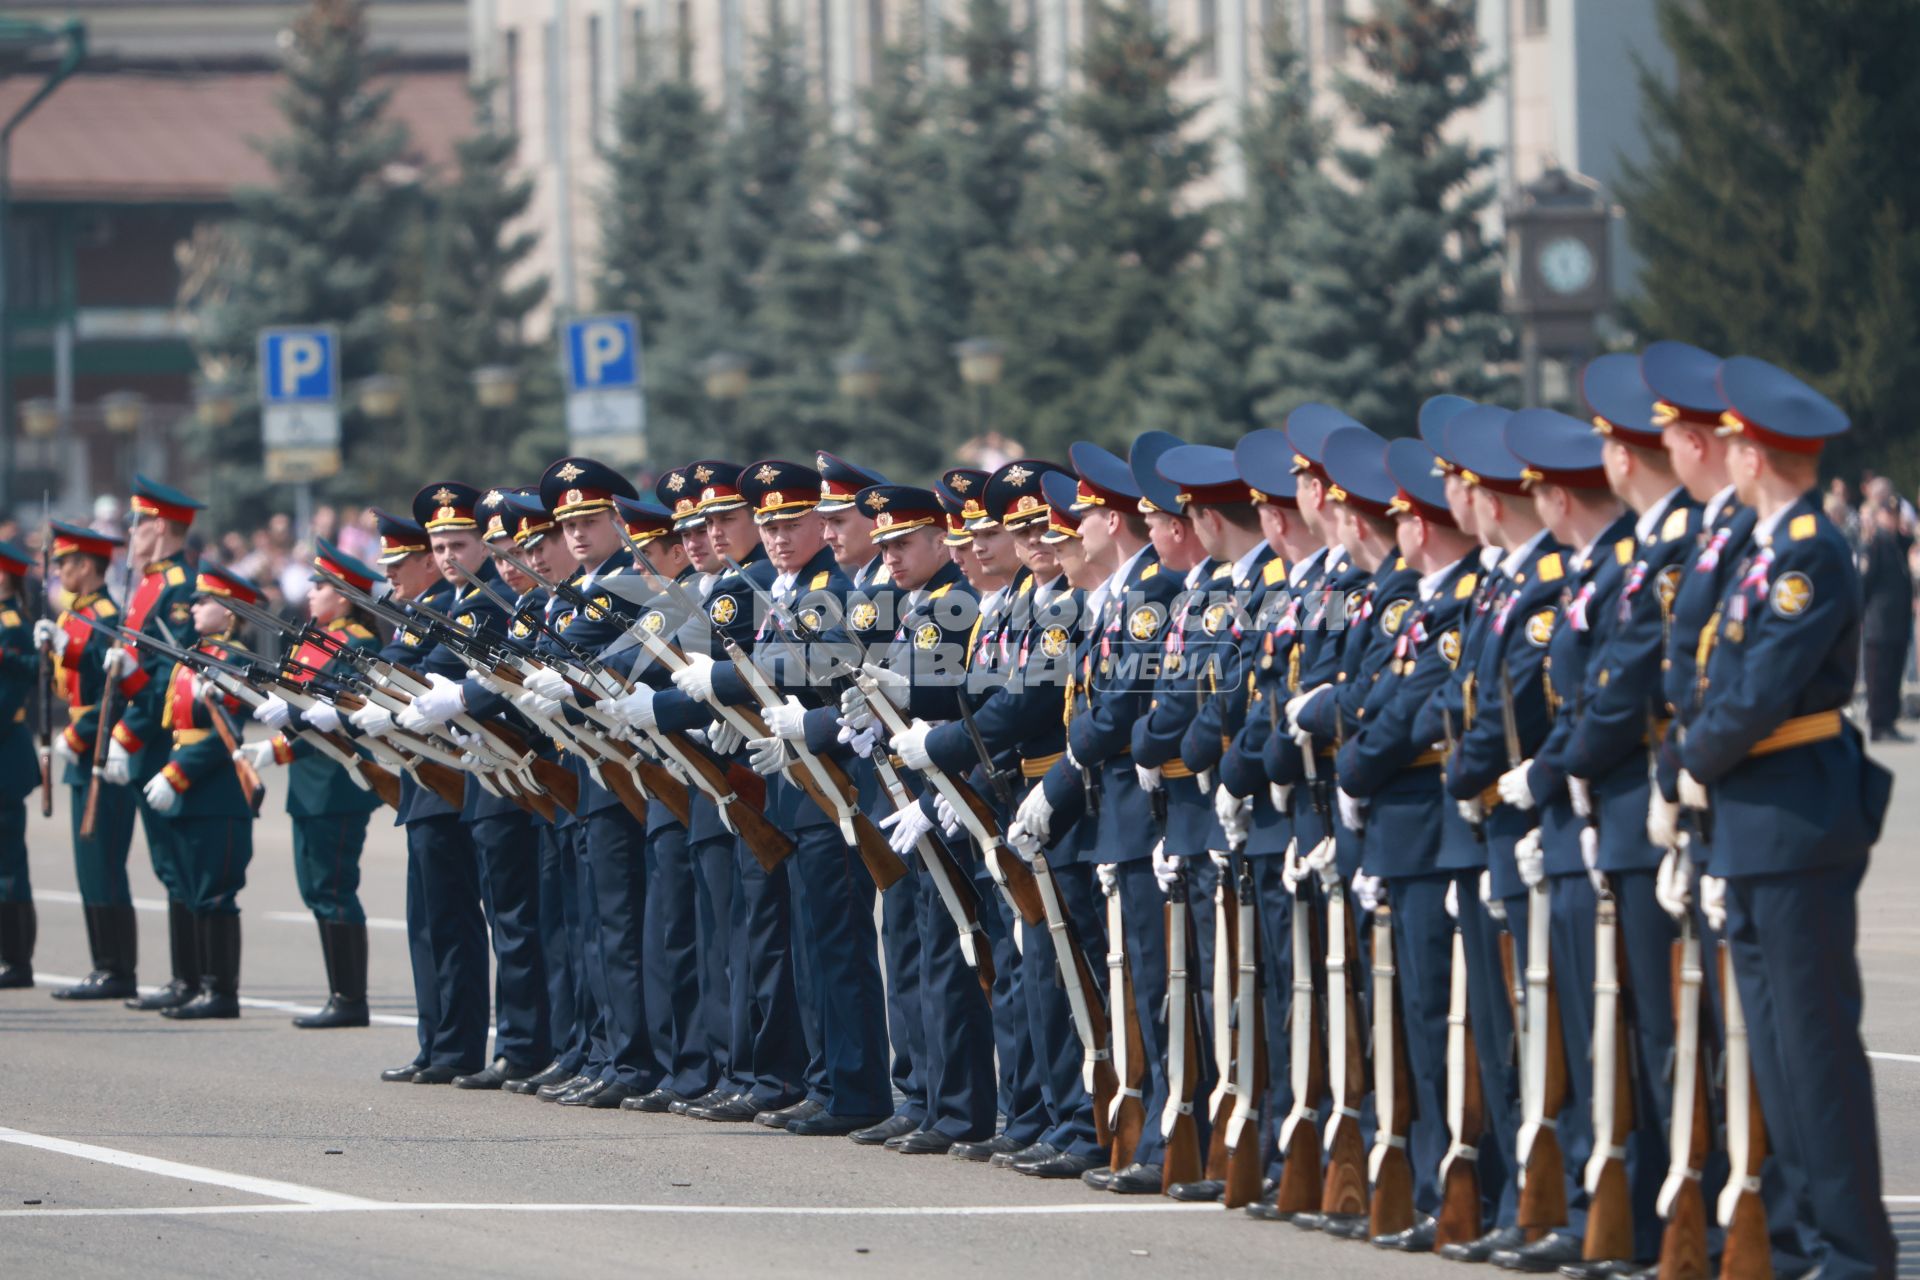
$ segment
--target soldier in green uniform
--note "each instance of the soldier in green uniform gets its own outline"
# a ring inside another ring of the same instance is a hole
[[[171,751],[165,764],[143,788],[145,800],[157,813],[172,819],[183,856],[183,884],[198,952],[199,990],[188,1001],[162,1010],[163,1017],[185,1020],[237,1018],[241,934],[237,900],[251,856],[256,774],[230,742],[237,743],[243,706],[238,700],[207,687],[184,664],[174,667],[162,705],[162,727],[171,733]],[[223,659],[236,618],[222,600],[232,597],[248,605],[259,604],[259,592],[246,578],[209,566],[199,574],[190,614],[199,652]]]
[[[36,683],[37,664],[22,586],[29,569],[30,553],[14,544],[0,541],[0,990],[33,986],[32,962],[37,926],[30,884],[26,844],[26,799],[38,785],[39,776],[27,720],[27,704]]]
[[[254,718],[276,732],[272,739],[242,748],[250,764],[259,772],[278,764],[289,767],[286,808],[292,819],[296,877],[304,901],[317,920],[329,984],[329,999],[320,1011],[294,1017],[293,1025],[304,1028],[363,1027],[370,1023],[366,994],[368,945],[365,913],[358,896],[361,858],[371,813],[381,802],[358,777],[304,738],[287,702],[273,696],[254,710]],[[309,684],[316,671],[344,679],[353,670],[341,650],[379,651],[381,645],[359,608],[335,586],[317,577],[308,589],[308,613],[317,634],[305,639],[296,651],[292,679]],[[372,592],[377,571],[319,539],[314,567],[363,591]],[[324,717],[332,710],[316,708],[308,715]]]

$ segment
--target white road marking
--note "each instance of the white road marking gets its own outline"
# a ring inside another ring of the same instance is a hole
[[[253,997],[241,996],[238,1001],[242,1007],[300,1015],[317,1013],[321,1006]],[[417,1017],[375,1013],[369,1016],[373,1025],[417,1027]],[[80,977],[36,971],[36,980],[55,986],[71,985],[80,981]],[[159,990],[159,986],[143,985],[139,989],[143,995]]]
[[[75,1141],[39,1135],[0,1126],[0,1141],[160,1176],[184,1180],[313,1207],[346,1208],[373,1205],[377,1202],[326,1190],[180,1163]]]
[[[1871,1059],[1912,1063],[1920,1063],[1920,1055],[1906,1054],[1877,1051],[1868,1051],[1867,1056]]]
[[[211,1205],[139,1208],[29,1208],[0,1211],[0,1221],[19,1218],[58,1217],[214,1216],[218,1215],[351,1212],[358,1213],[569,1213],[647,1215],[845,1217],[935,1217],[1078,1216],[1153,1213],[1222,1213],[1219,1205],[1166,1202],[1127,1204],[1006,1205],[1002,1206],[801,1206],[549,1203],[382,1202],[341,1198],[352,1203],[303,1202],[254,1205]]]
[[[35,902],[76,906],[84,905],[81,896],[76,892],[52,889],[36,888],[34,892]],[[276,922],[312,926],[314,918],[310,913],[293,911],[264,911],[257,913],[259,917]],[[380,917],[369,917],[366,923],[369,928],[404,932],[406,928],[405,920]],[[164,900],[145,898],[133,898],[133,904],[137,910],[152,913],[166,913],[169,904]]]

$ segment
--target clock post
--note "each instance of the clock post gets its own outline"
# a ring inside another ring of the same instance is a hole
[[[1555,167],[1516,191],[1504,208],[1506,242],[1505,303],[1520,329],[1525,403],[1542,403],[1542,367],[1548,360],[1568,365],[1592,357],[1596,346],[1596,320],[1612,303],[1609,244],[1610,205],[1596,181]]]

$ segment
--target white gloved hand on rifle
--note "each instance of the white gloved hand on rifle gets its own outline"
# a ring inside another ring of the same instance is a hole
[[[121,786],[127,785],[131,778],[131,755],[119,741],[110,741],[107,757],[101,768],[101,780],[108,785]]]
[[[1290,784],[1269,783],[1269,799],[1272,806],[1278,813],[1285,814],[1289,811],[1292,788]]]
[[[324,700],[318,700],[301,714],[301,719],[309,726],[322,733],[331,733],[339,731],[340,717],[338,711],[331,703]]]
[[[1157,841],[1151,851],[1152,868],[1157,883],[1162,893],[1170,893],[1182,874],[1183,859],[1179,856],[1166,854],[1164,838]]]
[[[1136,764],[1136,775],[1139,787],[1144,791],[1150,792],[1161,789],[1163,783],[1162,770],[1158,767],[1149,767]]]
[[[1579,837],[1582,860],[1596,896],[1606,896],[1609,891],[1606,876],[1599,868],[1599,832],[1594,826],[1586,825],[1580,829]]]
[[[534,720],[548,719],[558,714],[562,708],[560,702],[528,689],[516,695],[511,704]],[[402,728],[406,727],[403,721]]]
[[[954,836],[958,834],[961,824],[957,812],[944,794],[936,792],[933,798],[934,813],[941,830],[946,836]]]
[[[723,719],[715,722],[709,732],[709,746],[719,755],[724,757],[734,755],[746,741],[746,735],[729,721]]]
[[[1521,879],[1529,889],[1536,887],[1545,879],[1544,856],[1540,831],[1535,828],[1522,837],[1514,849],[1517,869]]]
[[[1591,785],[1587,779],[1569,775],[1567,779],[1567,785],[1571,807],[1575,815],[1583,819],[1592,817],[1592,798]]]
[[[1470,798],[1456,801],[1456,809],[1464,821],[1472,825],[1484,821],[1485,815],[1485,805],[1478,795]]]
[[[932,727],[924,720],[916,719],[903,730],[892,738],[892,748],[906,767],[916,770],[927,770],[934,764],[926,745]]]
[[[870,661],[863,665],[863,673],[882,696],[894,707],[904,709],[908,702],[912,683],[907,676],[880,663]]]
[[[53,619],[43,618],[35,622],[32,632],[34,646],[38,651],[65,647],[61,643],[62,630]]]
[[[1458,921],[1460,913],[1459,892],[1459,881],[1451,881],[1448,886],[1444,899],[1444,907],[1449,918]]]
[[[1051,833],[1050,826],[1053,810],[1046,796],[1044,786],[1035,786],[1021,803],[1016,814],[1016,821],[1028,834],[1037,846],[1045,843]]]
[[[393,724],[393,716],[385,707],[369,702],[349,716],[349,722],[355,730],[368,736],[379,737],[391,731]]]
[[[426,725],[442,724],[466,712],[463,690],[460,685],[444,676],[435,673],[428,676],[432,686],[413,700],[408,710],[416,711]]]
[[[565,702],[573,697],[573,686],[559,671],[544,667],[530,673],[525,677],[524,686],[527,691],[556,702]]]
[[[688,655],[686,665],[671,675],[672,682],[682,693],[696,701],[707,702],[712,701],[713,689],[713,660],[705,654],[694,653]]]
[[[1680,812],[1679,803],[1667,800],[1657,785],[1651,788],[1646,830],[1649,842],[1659,849],[1670,850],[1678,843],[1678,823]]]
[[[1503,802],[1523,812],[1534,808],[1537,801],[1530,784],[1529,773],[1533,761],[1527,760],[1502,774],[1498,782],[1498,791]]]
[[[795,696],[789,695],[785,700],[769,708],[764,717],[771,734],[789,742],[804,742],[806,736],[805,721],[807,710]]]
[[[1337,802],[1340,819],[1351,831],[1360,832],[1364,830],[1366,823],[1366,801],[1353,796],[1343,789],[1337,789]]]
[[[1683,921],[1689,913],[1691,902],[1691,887],[1693,868],[1689,854],[1678,844],[1668,846],[1656,875],[1656,899],[1660,905],[1676,922]]]
[[[1103,895],[1111,896],[1118,891],[1117,865],[1112,863],[1102,863],[1096,865],[1096,876],[1098,885]]]
[[[933,828],[933,821],[917,803],[912,803],[879,821],[879,828],[888,832],[888,842],[893,851],[903,858],[911,856],[921,838]]]
[[[1230,844],[1238,845],[1246,839],[1250,826],[1250,805],[1247,799],[1234,795],[1223,785],[1216,788],[1214,795],[1214,811]]]
[[[1716,933],[1724,933],[1726,922],[1726,880],[1720,877],[1703,875],[1700,880],[1700,905],[1701,913],[1709,927]]]
[[[1508,919],[1504,903],[1492,895],[1490,871],[1482,871],[1479,880],[1478,893],[1483,906],[1494,921],[1504,922]]]
[[[1690,771],[1682,770],[1678,780],[1678,793],[1681,807],[1703,811],[1709,807],[1710,801],[1707,789]]]
[[[1024,863],[1032,864],[1038,855],[1044,839],[1017,821],[1008,828],[1006,835],[1007,845]]]
[[[107,650],[102,657],[102,669],[105,680],[110,683],[114,682],[131,673],[139,665],[136,656],[128,647],[116,645]]]
[[[629,729],[639,732],[651,731],[657,724],[655,706],[656,690],[646,684],[638,684],[632,690],[613,701],[610,705],[611,713]]]
[[[1370,914],[1380,907],[1386,900],[1385,887],[1381,878],[1369,875],[1362,870],[1355,872],[1352,882],[1353,893],[1362,911]]]
[[[777,736],[751,739],[746,743],[750,749],[748,764],[756,773],[769,777],[783,770],[794,758],[787,741]]]
[[[179,794],[163,772],[156,775],[146,783],[143,789],[143,795],[150,808],[155,812],[163,815],[171,812],[178,806]]]
[[[878,725],[870,722],[864,729],[856,729],[853,725],[843,718],[840,723],[837,739],[840,743],[846,744],[856,755],[863,759],[870,758],[878,739]]]
[[[246,762],[257,774],[278,764],[278,760],[271,740],[252,743],[243,743],[232,755],[234,760]],[[357,771],[348,771],[351,776],[357,777]]]
[[[269,695],[266,699],[255,707],[252,713],[252,718],[269,729],[277,731],[285,727],[293,715],[289,704],[277,695]]]

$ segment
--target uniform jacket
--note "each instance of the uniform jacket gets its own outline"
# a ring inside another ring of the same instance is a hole
[[[195,574],[183,554],[176,554],[147,565],[120,622],[124,628],[159,639],[179,649],[191,643],[194,633],[190,608],[195,590]],[[133,775],[136,784],[152,776],[165,761],[168,745],[158,732],[164,712],[164,693],[170,681],[174,661],[150,648],[140,647],[134,651],[147,678],[143,687],[129,702],[113,730],[114,739],[136,757]]]
[[[0,804],[17,804],[39,786],[39,772],[27,708],[38,687],[38,655],[32,643],[32,623],[21,611],[22,602],[17,598],[0,602]]]
[[[272,740],[277,761],[288,766],[286,810],[294,818],[369,813],[380,805],[379,798],[347,777],[346,770],[300,734],[277,733]],[[356,621],[344,617],[328,623],[321,628],[340,645],[350,650],[372,652],[380,648],[376,635]],[[354,673],[351,663],[320,645],[304,641],[293,656],[300,663],[319,668],[328,676],[344,680]],[[298,669],[290,678],[303,684],[312,679],[312,674]]]
[[[177,665],[172,671],[162,708],[161,728],[170,736],[170,753],[160,773],[181,796],[170,818],[252,817],[251,806],[238,781],[231,752],[216,727],[216,716],[224,716],[225,727],[238,743],[247,710],[239,700],[223,693],[215,693],[219,710],[208,702],[191,670]],[[222,637],[207,637],[195,645],[195,651],[224,659],[229,655]]]

